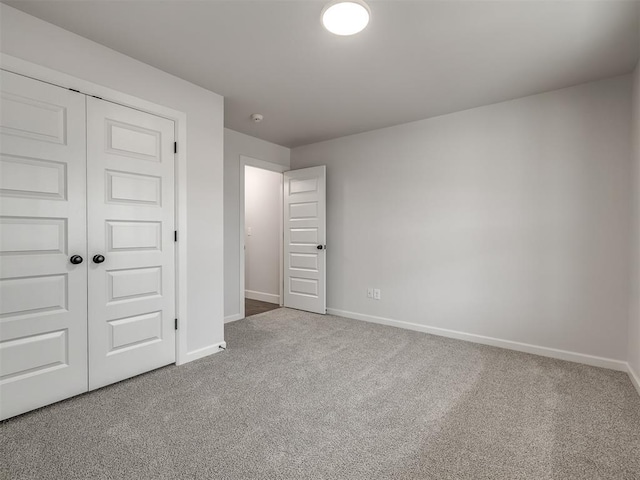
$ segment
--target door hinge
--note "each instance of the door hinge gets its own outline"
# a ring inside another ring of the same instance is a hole
[[[177,153],[177,142],[174,142],[174,153]]]
[[[177,242],[178,240],[178,232],[176,231],[174,231],[174,242]]]
[[[174,325],[174,329],[177,330],[178,328],[178,320],[176,317]]]

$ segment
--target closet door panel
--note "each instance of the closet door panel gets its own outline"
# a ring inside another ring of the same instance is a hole
[[[90,256],[101,255],[105,261],[89,265],[89,313],[90,389],[96,388],[175,362],[175,319],[174,186],[174,123],[169,120],[94,98],[88,98],[88,197],[89,219],[88,232]]]
[[[0,417],[4,419],[86,391],[88,387],[87,370],[87,271],[86,238],[86,126],[84,95],[5,71],[0,71],[1,96],[0,105]],[[69,261],[72,255],[82,256],[83,262],[75,265]]]

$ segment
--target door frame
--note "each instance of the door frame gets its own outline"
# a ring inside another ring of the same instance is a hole
[[[283,242],[284,229],[283,216],[283,173],[291,169],[286,166],[258,159],[241,154],[239,157],[240,161],[239,184],[239,215],[240,219],[239,232],[239,255],[240,259],[239,286],[239,313],[240,319],[245,318],[245,167],[249,166],[278,173],[281,174],[280,191],[280,203],[279,228],[280,232],[279,239],[279,305],[283,306],[284,281],[283,254],[284,243]]]
[[[175,179],[175,227],[179,234],[175,252],[176,276],[176,290],[175,294],[176,308],[176,318],[180,318],[180,327],[176,332],[176,365],[180,365],[199,358],[188,354],[187,345],[188,316],[187,307],[187,148],[187,118],[186,113],[162,106],[58,71],[0,52],[0,69],[24,76],[60,87],[75,90],[87,95],[97,97],[110,102],[168,119],[173,121],[175,126],[175,140],[178,145],[178,152],[174,155]]]

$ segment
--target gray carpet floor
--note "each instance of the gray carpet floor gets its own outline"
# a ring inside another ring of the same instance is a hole
[[[519,479],[640,479],[640,400],[626,374],[331,316],[319,316],[282,308],[227,325],[228,350],[181,367],[167,367],[0,423],[0,474],[2,479]]]

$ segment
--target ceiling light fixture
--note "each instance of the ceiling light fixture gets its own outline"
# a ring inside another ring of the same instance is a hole
[[[364,29],[369,22],[371,12],[369,7],[363,0],[334,0],[326,5],[322,11],[321,16],[321,21],[323,25],[328,31],[337,35],[346,36],[358,33]]]

